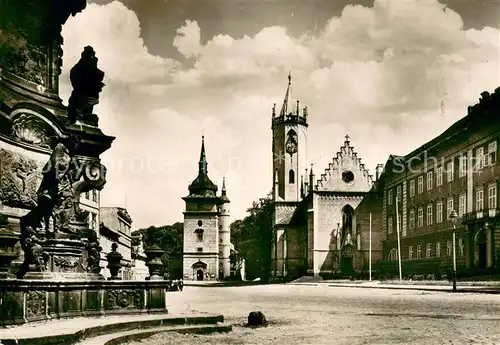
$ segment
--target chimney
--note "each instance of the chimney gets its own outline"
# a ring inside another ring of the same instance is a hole
[[[384,165],[382,164],[378,164],[376,168],[376,181],[378,181],[384,169]]]

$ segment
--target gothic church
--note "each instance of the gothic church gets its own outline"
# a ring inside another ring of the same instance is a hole
[[[361,231],[354,211],[365,197],[372,189],[374,181],[355,151],[347,135],[343,144],[335,156],[323,172],[316,176],[312,165],[308,168],[306,147],[307,147],[308,112],[307,107],[301,109],[299,101],[292,100],[291,77],[289,74],[286,94],[281,108],[278,113],[275,104],[272,111],[272,140],[274,183],[272,195],[274,207],[272,248],[271,255],[271,277],[298,277],[306,275],[320,275],[349,274],[367,269],[368,251],[367,231]]]

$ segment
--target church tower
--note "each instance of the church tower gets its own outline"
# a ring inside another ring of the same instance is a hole
[[[300,104],[298,100],[294,100],[292,96],[291,76],[289,73],[288,80],[288,85],[283,103],[278,114],[275,103],[272,112],[272,132],[273,138],[272,142],[273,160],[273,179],[274,183],[273,194],[273,201],[297,202],[301,200],[303,196],[303,190],[300,176],[306,171],[307,165],[307,115],[308,117],[307,106],[300,110]]]
[[[189,280],[217,280],[219,276],[219,206],[222,200],[216,194],[218,189],[208,176],[207,165],[208,165],[205,151],[204,138],[202,136],[202,142],[197,177],[189,186],[189,195],[183,198],[185,202],[183,244],[183,269],[184,279]]]

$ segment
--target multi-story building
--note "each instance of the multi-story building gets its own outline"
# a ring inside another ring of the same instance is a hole
[[[218,188],[208,177],[204,139],[203,137],[199,162],[198,176],[189,186],[189,195],[183,198],[186,204],[184,213],[183,256],[183,275],[185,280],[215,280],[224,279],[230,276],[230,252],[231,248],[230,237],[230,225],[229,200],[226,194],[225,181],[223,180],[221,196],[216,195]]]
[[[131,279],[132,255],[132,243],[131,230],[132,220],[126,209],[121,207],[101,207],[100,212],[100,221],[101,219],[100,230],[101,234],[100,239],[100,244],[102,248],[101,255],[101,272],[105,278],[109,277],[109,271],[107,268],[107,260],[106,256],[111,250],[111,246],[113,242],[116,242],[118,246],[117,250],[122,256],[122,268],[120,272],[122,279],[127,280]]]
[[[132,273],[131,280],[144,280],[149,276],[149,272],[148,268],[146,264],[147,258],[144,251],[143,238],[141,234],[132,235],[132,264],[131,262],[132,268]]]
[[[382,215],[385,238],[383,245],[385,271],[396,275],[398,270],[398,228],[399,230],[402,267],[403,275],[420,274],[438,274],[448,273],[452,270],[453,250],[452,234],[455,228],[456,239],[457,274],[477,274],[500,269],[500,222],[498,202],[500,167],[497,161],[500,136],[500,119],[498,110],[500,105],[500,87],[491,95],[485,91],[477,105],[469,108],[468,114],[437,137],[405,156],[391,156],[383,170],[383,201],[380,205]],[[453,210],[458,214],[458,219],[449,218]]]
[[[99,227],[100,221],[99,217],[100,201],[100,192],[96,190],[92,190],[81,194],[80,199],[80,206],[82,210],[89,212],[88,217],[88,226],[99,234]]]

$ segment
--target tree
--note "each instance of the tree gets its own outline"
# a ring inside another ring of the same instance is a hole
[[[232,241],[236,249],[245,260],[247,279],[254,279],[259,277],[264,281],[268,281],[271,263],[271,247],[273,230],[272,226],[273,208],[273,203],[269,194],[266,198],[261,198],[253,204],[247,211],[250,214],[242,220],[236,220],[230,225]]]
[[[143,234],[143,241],[145,249],[150,246],[157,245],[165,252],[162,258],[164,264],[162,273],[170,277],[170,279],[182,279],[183,273],[182,261],[183,253],[183,223],[177,223],[170,225],[157,227],[151,226],[145,229],[140,229],[132,233],[132,235]]]

